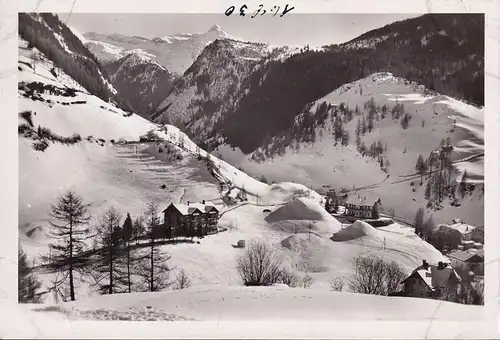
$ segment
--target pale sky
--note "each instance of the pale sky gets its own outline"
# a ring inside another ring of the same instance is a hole
[[[297,14],[289,13],[283,17],[268,15],[258,16],[253,19],[248,15],[240,18],[236,10],[230,17],[223,14],[111,14],[98,14],[72,13],[69,17],[67,24],[77,29],[80,33],[93,32],[106,34],[115,33],[131,36],[135,35],[150,38],[159,37],[181,33],[199,33],[207,31],[213,24],[218,24],[226,32],[236,37],[249,41],[266,43],[276,45],[305,45],[318,46],[344,42],[356,37],[370,30],[384,26],[393,22],[422,15],[420,14]],[[65,22],[68,18],[68,14],[58,13],[60,19]]]

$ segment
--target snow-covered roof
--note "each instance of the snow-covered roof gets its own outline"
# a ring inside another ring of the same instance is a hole
[[[451,225],[450,226],[450,227],[457,230],[463,235],[467,234],[471,232],[477,227],[473,226],[463,223],[456,223]]]
[[[373,204],[380,198],[370,194],[370,193],[365,192],[363,193],[356,193],[347,198],[346,204],[362,205],[366,205],[373,206]]]
[[[441,269],[437,266],[428,264],[427,266],[423,265],[416,268],[408,278],[403,281],[404,282],[412,277],[416,277],[422,279],[431,290],[438,288],[446,287],[448,281],[451,275],[455,275],[458,280],[459,276],[455,271],[449,264],[445,267]]]
[[[171,206],[178,210],[181,214],[186,215],[190,215],[197,211],[197,212],[202,213],[206,213],[214,209],[219,210],[211,203],[204,203],[206,204],[198,203],[191,203],[187,204],[175,203],[171,203]],[[168,209],[168,207],[164,210],[164,211]]]
[[[218,210],[214,204],[210,202],[205,202],[205,204],[201,203],[190,203],[189,206],[191,207],[195,207],[201,211],[206,213],[214,209],[218,211]]]
[[[476,254],[482,258],[484,261],[484,249],[469,249],[467,250],[469,253]]]
[[[190,206],[183,204],[178,204],[172,203],[172,207],[173,205],[181,214],[185,215],[189,215],[193,213],[197,210],[201,213],[201,211],[195,207],[194,206]]]
[[[463,262],[468,262],[475,257],[480,257],[477,253],[459,250],[456,250],[449,254],[448,253],[448,257],[453,258],[459,260]]]

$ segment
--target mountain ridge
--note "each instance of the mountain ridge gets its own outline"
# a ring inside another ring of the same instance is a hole
[[[128,36],[121,34],[114,33],[110,34],[104,34],[93,32],[88,32],[83,34],[86,40],[87,47],[96,55],[98,59],[105,62],[114,61],[119,59],[132,50],[139,49],[151,54],[153,59],[173,74],[181,75],[192,63],[206,45],[217,39],[238,39],[225,32],[219,25],[215,25],[205,32],[199,33],[184,33],[151,38],[152,39],[136,36]]]

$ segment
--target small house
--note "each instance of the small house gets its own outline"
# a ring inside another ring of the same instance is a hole
[[[449,288],[454,288],[459,283],[460,278],[453,268],[448,263],[438,262],[438,266],[429,264],[424,260],[422,265],[416,268],[406,279],[402,281],[404,288],[402,292],[404,296],[411,297],[437,298],[447,293]]]
[[[484,256],[481,256],[482,252],[465,251],[459,250],[455,250],[447,255],[450,259],[452,264],[455,268],[459,268],[467,272],[472,272],[477,275],[484,275]]]
[[[476,242],[485,244],[484,243],[484,226],[480,226],[482,227],[476,227],[472,230],[471,235],[471,239]]]
[[[474,231],[477,227],[466,224],[461,221],[460,222],[450,225],[450,227],[454,229],[459,231],[461,234],[461,239],[464,241],[470,241],[473,239]]]

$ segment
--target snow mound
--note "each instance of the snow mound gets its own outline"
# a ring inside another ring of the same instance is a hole
[[[298,198],[289,202],[283,206],[269,214],[266,218],[266,222],[272,223],[281,221],[286,220],[300,220],[323,221],[334,220],[334,218],[330,215],[318,204],[314,201],[310,199],[306,198]]]
[[[332,238],[333,241],[338,242],[348,241],[360,238],[366,236],[370,238],[380,239],[378,232],[374,227],[365,222],[358,220],[351,225],[343,229],[334,235]]]
[[[322,206],[313,199],[301,197],[290,201],[265,217],[265,221],[285,232],[293,233],[308,232],[315,232],[322,235],[327,234],[329,238],[330,236],[341,229],[341,224],[334,218],[324,210]]]

